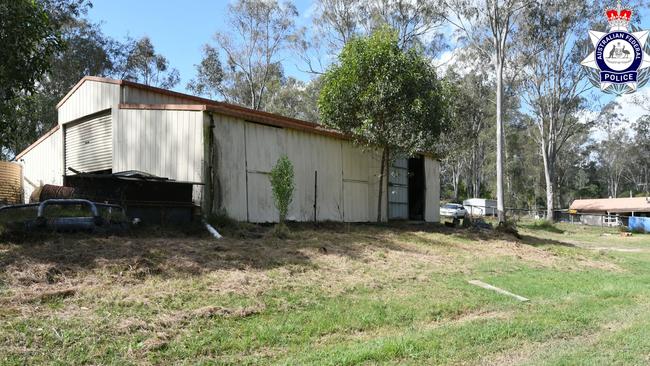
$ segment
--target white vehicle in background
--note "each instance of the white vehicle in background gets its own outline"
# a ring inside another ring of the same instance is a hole
[[[466,217],[468,213],[464,206],[460,204],[448,203],[440,208],[440,216],[446,217],[450,217],[454,219],[462,219]]]

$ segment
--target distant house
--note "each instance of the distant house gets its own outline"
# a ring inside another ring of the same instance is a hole
[[[588,199],[575,200],[570,206],[569,213],[579,215],[581,222],[586,225],[605,226],[616,226],[620,224],[627,225],[628,217],[634,216],[639,217],[650,217],[650,197],[633,197],[631,198]]]
[[[472,198],[463,201],[463,205],[467,210],[470,215],[477,216],[496,216],[497,212],[497,201],[495,200],[479,198]]]

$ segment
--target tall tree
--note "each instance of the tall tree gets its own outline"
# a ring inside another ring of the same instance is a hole
[[[646,115],[639,118],[634,125],[634,130],[635,134],[632,146],[630,150],[630,160],[636,162],[636,164],[628,164],[627,168],[629,178],[637,191],[645,193],[646,196],[650,195],[650,115]]]
[[[304,82],[291,77],[284,77],[280,79],[280,83],[273,84],[269,90],[269,96],[264,108],[267,112],[276,113],[285,116],[299,119],[316,123],[319,121],[318,108],[317,102],[323,78],[317,77],[308,82]]]
[[[369,35],[376,29],[387,26],[397,30],[400,47],[405,49],[416,46],[421,47],[430,54],[434,54],[441,50],[443,44],[440,29],[444,20],[441,14],[442,8],[439,1],[425,0],[316,0],[313,27],[309,29],[303,28],[294,46],[297,50],[299,56],[308,67],[305,71],[316,74],[322,74],[326,64],[331,60],[331,56],[338,54],[347,42],[357,36]]]
[[[448,83],[456,85],[450,106],[450,130],[441,137],[438,150],[443,156],[442,167],[451,173],[451,181],[454,194],[454,200],[458,200],[459,185],[464,175],[468,194],[472,197],[480,197],[485,177],[484,166],[489,149],[486,135],[490,128],[489,122],[494,116],[494,107],[492,97],[492,86],[483,73],[472,71],[463,76],[459,75],[453,67],[447,73],[445,78]],[[461,68],[468,65],[459,62]]]
[[[245,105],[253,109],[262,109],[266,100],[269,86],[277,81],[282,72],[281,59],[283,53],[289,46],[295,35],[295,19],[298,13],[293,3],[287,1],[281,4],[276,0],[238,0],[228,5],[229,31],[215,33],[216,48],[206,45],[204,59],[197,69],[198,75],[189,87],[196,90],[210,90],[219,94],[227,101]],[[226,69],[220,68],[219,54],[214,50],[222,52],[226,59]]]
[[[228,95],[223,84],[225,73],[220,58],[219,51],[215,48],[209,45],[204,45],[203,50],[203,58],[199,64],[195,65],[196,71],[196,77],[190,80],[186,87],[197,95],[206,96],[214,100],[220,96]]]
[[[126,51],[124,52],[120,66],[120,78],[167,89],[172,88],[179,83],[180,79],[179,72],[174,68],[170,68],[168,59],[162,55],[157,53],[154,46],[149,37],[145,36],[137,40],[128,40],[125,46]]]
[[[429,50],[438,51],[437,45],[441,39],[438,37],[438,32],[443,23],[441,2],[428,0],[371,0],[365,5],[369,12],[369,16],[363,18],[366,24],[366,29],[370,31],[386,25],[398,30],[399,43],[402,48],[408,48],[418,45],[426,47],[430,40],[435,40],[434,45]]]
[[[419,151],[431,150],[447,121],[447,111],[444,86],[437,78],[435,71],[428,60],[416,48],[404,52],[399,46],[397,33],[389,28],[381,28],[367,38],[354,39],[345,46],[339,57],[338,63],[331,66],[324,76],[319,102],[319,108],[323,123],[352,135],[357,143],[382,149],[380,171],[377,221],[381,221],[382,215],[383,179],[387,174],[391,159],[398,155],[411,155]]]
[[[520,45],[531,53],[536,53],[536,57],[526,59],[526,65],[523,69],[523,98],[533,115],[533,136],[538,144],[544,167],[546,198],[547,219],[552,221],[555,204],[557,158],[572,137],[589,129],[590,123],[577,117],[577,113],[584,108],[582,94],[592,87],[586,80],[584,70],[580,64],[581,52],[584,47],[579,37],[587,32],[589,15],[589,4],[583,0],[559,1],[549,0],[531,6],[521,41]]]
[[[496,192],[498,219],[500,223],[505,222],[504,189],[504,100],[504,72],[511,52],[513,35],[516,31],[523,17],[524,10],[534,2],[527,0],[483,0],[479,1],[467,0],[447,0],[446,9],[452,13],[444,15],[446,19],[459,30],[464,37],[464,40],[480,51],[485,58],[491,60],[494,71],[494,75],[496,94],[495,102],[496,106]]]

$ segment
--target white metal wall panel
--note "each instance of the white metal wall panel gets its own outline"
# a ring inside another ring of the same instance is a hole
[[[348,141],[300,131],[272,127],[215,114],[214,138],[215,142],[214,162],[215,176],[214,209],[224,212],[234,219],[255,222],[276,222],[278,218],[274,203],[268,174],[282,154],[286,154],[294,165],[295,177],[295,187],[294,198],[287,217],[291,220],[309,221],[314,219],[314,200],[317,199],[317,221],[325,220],[354,222],[375,221],[377,213],[377,205],[381,154],[375,150],[364,151]],[[382,220],[387,220],[388,181],[383,179]],[[314,171],[318,171],[317,187],[313,186],[315,180]],[[206,112],[206,124],[210,118]]]
[[[346,222],[367,222],[372,220],[369,214],[370,205],[373,201],[369,194],[369,188],[368,183],[349,181],[344,181],[343,187],[344,197],[344,218]]]
[[[248,193],[247,194],[248,217],[251,222],[274,222],[278,220],[278,215],[273,201],[271,187],[269,177],[269,173],[277,161],[280,156],[286,153],[284,148],[285,132],[283,129],[261,125],[253,123],[246,123],[245,128],[245,139],[247,170]]]
[[[111,115],[107,114],[88,120],[65,125],[64,127],[65,159],[65,167],[66,175],[74,174],[67,169],[72,168],[82,172],[91,172],[112,169],[112,153],[113,149],[112,142],[112,123]]]
[[[246,122],[235,118],[214,114],[215,127],[213,131],[214,143],[214,149],[213,168],[215,180],[214,184],[213,205],[215,212],[223,212],[233,219],[241,221],[248,221],[248,208],[246,198],[246,171],[245,128]],[[210,124],[209,114],[205,113],[205,120],[206,125]]]
[[[429,157],[424,157],[425,171],[425,183],[426,187],[425,192],[425,221],[430,222],[440,222],[440,167],[439,162]]]
[[[63,184],[63,178],[62,130],[59,129],[30,150],[21,157],[19,161],[23,166],[23,190],[25,202],[28,202],[30,196],[34,190],[40,186],[47,184],[59,185]]]
[[[327,220],[334,221],[342,221],[344,217],[342,175],[341,140],[319,135],[289,129],[285,129],[286,137],[286,153],[294,165],[296,189],[294,197],[294,203],[291,207],[289,217],[294,220],[309,221],[314,219],[314,202],[316,199],[316,220],[321,221]],[[317,184],[315,188],[315,171],[318,171]]]
[[[113,107],[120,103],[120,86],[116,84],[87,80],[59,107],[58,114],[59,124],[65,124],[79,119],[84,117]]]
[[[365,151],[360,147],[348,141],[342,141],[343,186],[344,221],[351,222],[368,222],[376,219],[376,215],[377,193],[371,195],[371,178],[373,174],[377,175],[379,172],[372,172],[370,170],[372,155],[372,151]],[[375,215],[370,217],[372,211]]]
[[[118,118],[115,124],[114,155],[113,171],[139,170],[152,174],[181,181],[201,182],[203,177],[204,143],[203,132],[204,126],[203,111],[148,110],[121,109],[118,113]]]

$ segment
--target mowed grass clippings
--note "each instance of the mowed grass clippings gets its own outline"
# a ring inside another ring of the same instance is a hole
[[[0,239],[0,363],[5,364],[342,364],[645,364],[650,353],[647,331],[650,297],[650,235],[621,236],[617,230],[559,224],[552,227],[520,223],[521,240],[505,234],[422,225],[294,225],[289,239],[276,239],[267,227],[245,227],[220,242],[202,233],[150,232],[121,236],[60,235]],[[531,299],[528,304],[466,283],[474,278]],[[640,249],[634,252],[619,251],[615,248]]]

